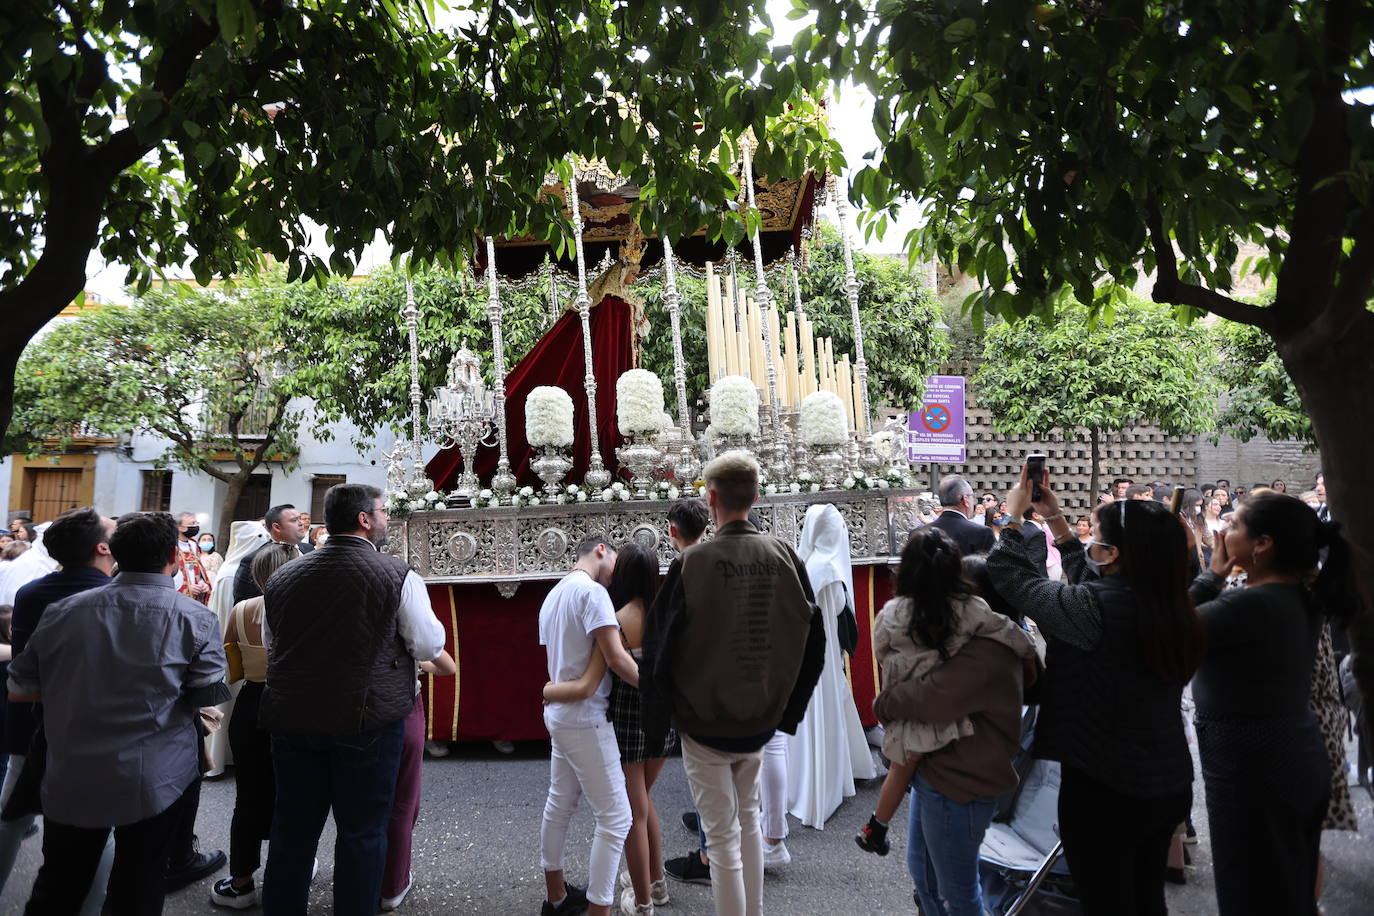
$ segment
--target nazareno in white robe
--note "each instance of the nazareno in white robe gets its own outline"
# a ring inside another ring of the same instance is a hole
[[[875,778],[876,771],[844,669],[843,653],[838,642],[838,616],[847,605],[853,606],[852,566],[847,525],[833,504],[812,505],[806,513],[799,551],[824,618],[826,645],[825,664],[797,733],[789,739],[788,772],[788,811],[807,825],[820,829],[845,798],[855,795],[854,780]]]
[[[209,606],[216,614],[220,623],[220,632],[223,633],[234,604],[232,597],[234,576],[240,564],[259,548],[270,540],[266,530],[260,521],[236,521],[231,524],[230,545],[213,583]],[[218,707],[224,714],[221,728],[207,739],[207,750],[213,766],[208,776],[217,776],[223,773],[225,768],[234,762],[228,739],[228,726],[237,694],[242,683],[230,686],[231,699]]]

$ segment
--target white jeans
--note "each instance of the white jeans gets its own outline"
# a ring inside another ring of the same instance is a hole
[[[613,727],[608,722],[587,728],[551,728],[552,750],[550,766],[550,785],[541,827],[541,865],[546,872],[563,870],[568,827],[582,794],[586,794],[595,822],[589,866],[587,896],[590,903],[609,906],[615,903],[615,881],[625,840],[633,821]]]
[[[709,850],[713,898],[718,916],[762,916],[763,863],[760,827],[760,774],[763,750],[741,753],[714,750],[683,734],[682,739],[683,762]]]
[[[761,786],[762,810],[762,836],[781,840],[788,835],[787,811],[788,805],[788,769],[789,735],[779,730],[763,749]]]

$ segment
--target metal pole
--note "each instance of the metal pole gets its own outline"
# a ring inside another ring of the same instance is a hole
[[[517,480],[510,470],[507,447],[506,394],[506,374],[503,339],[503,314],[499,294],[495,258],[494,238],[488,235],[485,240],[487,263],[487,276],[488,294],[487,315],[492,327],[495,388],[493,395],[494,408],[497,430],[499,455],[497,469],[492,479],[492,490],[502,496],[514,491]]]
[[[697,463],[692,454],[693,437],[686,391],[685,364],[683,353],[680,314],[680,295],[677,287],[674,255],[670,241],[663,236],[664,264],[666,282],[664,300],[670,316],[674,363],[674,380],[678,405],[678,422],[682,435],[675,475],[680,485],[694,481]]]

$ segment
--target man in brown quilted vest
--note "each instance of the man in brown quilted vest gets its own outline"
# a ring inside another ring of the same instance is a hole
[[[380,489],[362,484],[339,484],[325,494],[325,518],[330,537],[325,546],[280,568],[266,584],[263,636],[268,649],[267,683],[261,702],[259,724],[271,732],[276,784],[276,802],[262,902],[266,913],[305,913],[315,849],[327,814],[332,810],[337,829],[333,913],[375,915],[380,899],[387,832],[404,738],[404,721],[413,709],[417,662],[434,660],[444,651],[445,631],[433,615],[423,581],[399,559],[379,552],[387,537],[388,516]]]

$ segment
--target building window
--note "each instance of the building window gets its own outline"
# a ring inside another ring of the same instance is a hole
[[[172,475],[171,470],[143,470],[141,474],[142,480],[142,491],[140,511],[149,512],[169,512],[171,503]]]
[[[347,483],[346,475],[315,475],[312,482],[312,493],[310,511],[310,517],[314,523],[322,523],[324,519],[324,505],[325,495],[330,488],[338,484]]]

